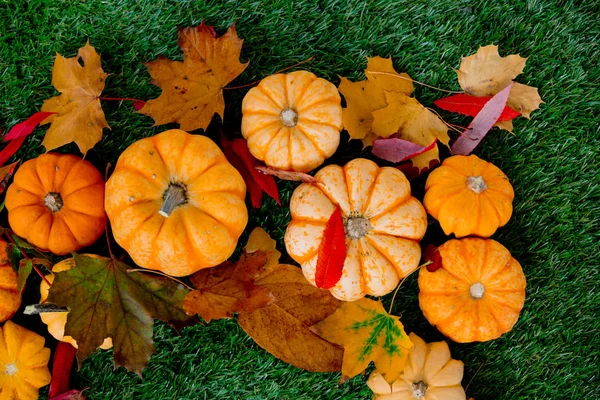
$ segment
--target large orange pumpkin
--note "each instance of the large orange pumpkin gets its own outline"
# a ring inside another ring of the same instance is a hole
[[[245,184],[240,174],[227,160],[216,144],[206,136],[192,135],[180,130],[169,130],[154,136],[137,141],[125,150],[118,159],[114,172],[106,184],[106,211],[110,220],[115,239],[129,254],[138,265],[174,276],[186,276],[204,268],[215,266],[226,260],[234,251],[239,237],[247,224],[248,216],[244,200],[246,191]]]
[[[492,239],[467,238],[459,240],[453,239],[438,247],[442,262],[442,268],[430,273],[425,267],[419,272],[419,304],[427,320],[449,338],[457,342],[487,341],[494,339],[511,330],[517,321],[525,300],[526,280],[520,265],[505,247]]]
[[[347,253],[344,264],[342,278],[331,290],[332,295],[341,300],[354,301],[366,295],[382,296],[393,290],[402,278],[419,266],[420,254],[419,241],[425,233],[427,225],[426,213],[419,201],[411,195],[410,184],[402,172],[395,168],[387,167],[380,168],[372,161],[358,158],[351,161],[344,166],[330,165],[320,170],[315,176],[317,184],[301,184],[294,192],[290,204],[292,218],[285,235],[286,248],[291,257],[300,263],[307,279],[314,285],[318,251],[326,224],[337,205],[341,208],[345,225]]]
[[[459,155],[446,158],[443,163],[430,174],[426,182],[426,193],[424,199],[424,205],[428,213],[438,220],[446,235],[453,233],[458,237],[473,235],[484,237],[489,237],[500,227],[505,225],[509,220],[512,214],[512,202],[514,198],[514,191],[506,175],[496,166],[473,155],[466,156]]]
[[[269,166],[280,169],[308,172],[321,165],[325,159],[333,155],[339,144],[342,121],[341,99],[337,89],[333,84],[307,71],[298,71],[287,74],[275,74],[267,77],[247,93],[242,103],[242,134],[247,139],[250,152],[258,159],[263,161]]]
[[[50,383],[51,377],[48,366],[51,350],[44,347],[45,342],[44,338],[31,331],[16,324],[8,320],[0,330],[0,400],[33,400],[38,399],[38,389]]]
[[[76,348],[78,348],[77,342],[70,336],[65,336],[65,327],[67,320],[68,311],[62,312],[52,312],[40,313],[40,317],[43,323],[47,325],[49,332],[56,340],[69,343]],[[52,284],[54,280],[54,273],[66,271],[76,266],[73,258],[68,258],[59,262],[53,266],[51,274],[46,275],[46,279]],[[48,298],[50,286],[43,280],[40,285],[40,303],[44,303]],[[99,348],[104,349],[108,349],[112,347],[112,339],[107,337]],[[92,254],[83,254],[85,256],[97,258],[99,256]]]
[[[19,308],[21,303],[21,299],[18,290],[18,279],[17,275],[9,261],[7,251],[8,246],[6,242],[0,240],[0,323],[10,319]]]
[[[8,188],[5,201],[9,223],[14,232],[42,250],[48,250],[55,254],[63,255],[94,243],[104,232],[106,220],[104,209],[104,181],[102,176],[92,164],[76,156],[68,154],[47,153],[24,163],[16,172],[13,183]]]

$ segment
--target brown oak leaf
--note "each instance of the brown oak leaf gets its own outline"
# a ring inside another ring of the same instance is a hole
[[[156,126],[173,122],[180,124],[180,129],[188,131],[207,128],[216,112],[223,119],[224,107],[223,88],[245,70],[248,63],[243,64],[239,61],[243,40],[238,38],[234,24],[220,37],[216,38],[212,29],[203,22],[200,26],[178,29],[178,44],[183,52],[183,61],[174,61],[161,57],[154,61],[146,64],[153,83],[163,90],[158,98],[148,101],[138,112],[153,118]]]
[[[72,58],[66,58],[57,53],[52,72],[52,84],[62,94],[44,101],[41,111],[58,113],[47,117],[40,125],[51,123],[50,127],[46,133],[42,144],[48,151],[74,141],[84,155],[102,138],[102,132],[104,128],[110,128],[105,118],[99,98],[104,88],[107,75],[102,69],[99,55],[94,48],[87,42],[85,46],[79,49],[77,56]]]

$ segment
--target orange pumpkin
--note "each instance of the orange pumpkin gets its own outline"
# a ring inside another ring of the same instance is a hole
[[[431,343],[427,343],[412,332],[409,336],[415,346],[409,356],[409,360],[401,376],[390,385],[379,371],[374,370],[369,377],[367,384],[374,393],[373,400],[466,400],[465,391],[461,385],[464,371],[464,362],[452,359],[448,345],[445,341]]]
[[[43,323],[47,325],[49,332],[56,340],[69,343],[76,348],[78,348],[77,342],[71,337],[64,334],[68,311],[63,312],[54,312],[40,313],[40,317]],[[66,271],[74,267],[75,263],[73,258],[68,258],[54,265],[50,274],[46,275],[46,279],[52,284],[54,279],[54,273]],[[48,298],[50,286],[43,280],[40,285],[40,303],[44,303]],[[99,348],[104,349],[108,349],[112,347],[112,339],[107,337]],[[84,254],[84,256],[97,258],[99,256],[92,254]]]
[[[174,276],[189,275],[201,269],[215,266],[226,260],[234,251],[239,237],[245,228],[248,218],[245,202],[246,186],[240,174],[227,160],[216,144],[206,136],[192,135],[180,130],[169,130],[154,136],[137,141],[125,150],[119,158],[113,174],[107,182],[105,205],[115,239],[129,254],[138,265]]]
[[[468,342],[492,340],[511,330],[517,321],[525,300],[526,280],[520,265],[505,247],[492,239],[467,238],[459,240],[451,240],[439,247],[443,267],[433,273],[424,268],[419,272],[419,304],[427,320],[445,335],[456,342]]]
[[[411,195],[410,184],[402,172],[395,168],[387,167],[380,168],[372,161],[358,158],[351,161],[344,166],[330,165],[320,170],[315,176],[317,184],[301,184],[293,193],[290,205],[292,219],[285,234],[285,243],[288,252],[293,259],[300,263],[307,279],[314,285],[318,251],[326,224],[337,205],[342,211],[345,229],[347,253],[341,279],[331,290],[332,295],[341,300],[354,301],[367,295],[382,296],[393,290],[402,278],[419,266],[420,257],[419,241],[425,233],[427,225],[426,213],[419,201]]]
[[[342,127],[342,114],[341,99],[337,89],[333,84],[307,71],[298,71],[287,74],[275,74],[267,77],[247,93],[242,104],[242,134],[247,139],[250,152],[258,159],[264,161],[267,165],[278,169],[305,172],[311,171],[322,164],[324,160],[334,154],[339,144]]]
[[[106,217],[104,210],[104,181],[102,176],[92,164],[76,156],[68,154],[47,153],[24,163],[16,172],[13,183],[8,188],[5,201],[9,223],[14,232],[42,250],[47,250],[58,255],[63,255],[92,244],[101,236],[105,229]]]
[[[9,261],[7,251],[8,244],[4,241],[0,241],[0,323],[10,319],[19,308],[21,303],[21,299],[18,290],[18,279],[17,275]]]
[[[453,233],[458,237],[473,235],[484,237],[489,237],[500,227],[505,225],[509,220],[512,214],[512,202],[514,198],[514,191],[506,175],[496,166],[473,155],[466,156],[458,155],[445,159],[443,163],[431,173],[426,181],[424,203],[427,212],[439,221],[442,228],[446,235]]]
[[[33,400],[38,399],[38,389],[50,383],[51,377],[48,366],[51,350],[44,347],[45,339],[37,334],[8,320],[0,330],[0,400]]]

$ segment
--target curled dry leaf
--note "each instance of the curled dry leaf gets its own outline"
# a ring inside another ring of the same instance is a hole
[[[224,107],[223,88],[245,70],[249,63],[241,64],[239,59],[243,42],[237,35],[235,25],[231,26],[224,35],[218,38],[213,35],[214,30],[203,22],[200,26],[178,29],[178,44],[183,52],[183,61],[174,61],[161,57],[156,60],[146,64],[153,83],[163,89],[158,99],[148,100],[138,113],[153,117],[156,126],[173,122],[178,123],[181,129],[187,131],[207,128],[215,113],[223,119]]]
[[[52,73],[52,84],[61,94],[48,100],[44,101],[41,112],[57,113],[46,118],[41,124],[51,123],[42,143],[47,151],[54,149],[74,141],[84,155],[102,138],[102,132],[104,128],[110,128],[105,118],[99,98],[104,88],[107,74],[102,70],[100,56],[88,42],[84,47],[80,48],[76,57],[66,58],[57,53]]]
[[[432,244],[428,244],[423,251],[422,260],[425,263],[430,263],[426,267],[429,272],[434,272],[438,270],[442,267],[442,261],[441,256],[437,247]]]
[[[271,175],[280,179],[290,181],[297,181],[305,183],[315,183],[317,182],[316,178],[303,172],[287,171],[269,167],[258,166],[254,168],[263,174],[267,175]]]

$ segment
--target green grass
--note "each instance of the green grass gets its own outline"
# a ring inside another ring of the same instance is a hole
[[[501,55],[518,53],[530,59],[519,81],[539,88],[545,103],[530,121],[521,118],[515,122],[515,135],[493,131],[475,153],[504,169],[516,189],[515,211],[510,223],[494,236],[521,262],[528,280],[526,305],[514,330],[495,341],[467,345],[450,343],[453,356],[465,362],[464,386],[471,381],[467,394],[478,399],[600,399],[600,320],[599,260],[600,148],[600,26],[594,2],[556,1],[503,2],[419,1],[270,1],[244,0],[215,2],[159,1],[4,0],[0,5],[0,127],[5,130],[40,109],[43,100],[56,95],[50,81],[55,52],[72,57],[88,38],[102,55],[103,68],[110,74],[104,96],[150,99],[159,96],[142,63],[162,55],[178,59],[182,56],[176,44],[176,26],[198,25],[203,18],[221,33],[234,21],[245,43],[241,59],[250,61],[249,67],[233,84],[248,83],[314,55],[315,60],[304,67],[338,84],[338,75],[361,80],[366,56],[392,56],[397,70],[408,72],[414,79],[448,89],[459,89],[454,71],[462,57],[474,53],[480,45],[499,44]],[[286,399],[366,399],[371,396],[362,375],[338,387],[339,374],[311,374],[284,364],[259,348],[233,321],[218,321],[185,329],[180,336],[162,323],[156,327],[157,352],[141,380],[121,369],[114,371],[110,352],[99,353],[85,361],[75,384],[88,388],[89,399],[197,399],[211,398]],[[105,102],[103,106],[111,129],[87,157],[99,166],[115,162],[120,152],[135,141],[173,126],[151,127],[152,119],[133,113],[130,103]],[[430,342],[444,337],[427,323],[418,307],[416,278],[411,277],[399,293],[394,309],[408,328]],[[262,226],[281,244],[290,211],[268,199],[261,210],[252,211],[249,227]],[[246,90],[226,91],[225,130],[233,134],[240,129],[240,104]],[[17,156],[26,160],[44,151],[40,145],[46,127],[38,130]],[[329,162],[342,163],[360,154],[360,145],[346,143]],[[444,94],[418,86],[416,95],[426,106]],[[295,184],[280,184],[285,206]],[[19,317],[19,322],[39,327],[33,317]],[[416,182],[413,191],[422,197],[423,179]],[[439,226],[432,221],[430,234],[440,234]],[[213,135],[218,125],[213,121],[208,133]],[[448,120],[466,122],[445,113]]]

